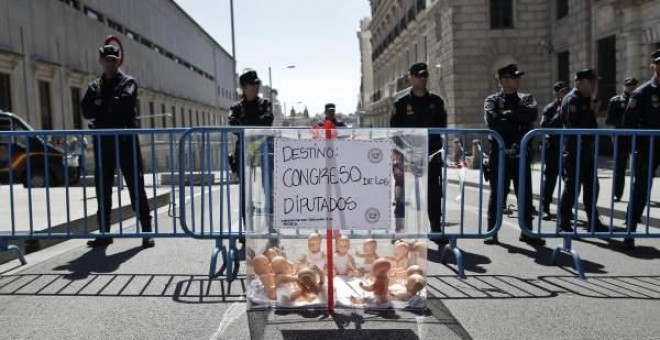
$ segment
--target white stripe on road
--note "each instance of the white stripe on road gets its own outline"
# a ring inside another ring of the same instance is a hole
[[[224,313],[219,326],[216,332],[211,336],[210,340],[220,340],[223,332],[233,323],[241,317],[246,313],[246,308],[243,303],[233,302]]]

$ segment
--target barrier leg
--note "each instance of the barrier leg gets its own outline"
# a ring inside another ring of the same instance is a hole
[[[441,256],[440,260],[442,264],[446,264],[446,256],[449,252],[453,253],[455,260],[456,260],[457,270],[459,278],[464,279],[466,278],[462,252],[457,246],[457,237],[450,237],[449,243],[444,246]]]
[[[10,251],[16,254],[16,256],[21,263],[21,265],[26,265],[27,263],[24,257],[22,252],[18,246],[14,245],[7,245],[7,240],[5,239],[0,239],[0,252],[3,252]]]
[[[554,248],[551,260],[551,264],[555,265],[557,263],[558,257],[560,253],[564,252],[571,255],[573,259],[575,269],[579,278],[585,280],[586,278],[583,268],[581,259],[579,254],[576,250],[572,248],[571,243],[571,238],[567,237],[564,237],[563,245],[559,245]]]
[[[222,240],[218,238],[215,240],[216,244],[212,252],[209,271],[209,278],[211,279],[223,274],[226,267],[226,263],[227,251],[223,244],[222,245]],[[222,254],[223,263],[219,271],[216,272],[217,263],[218,255]]]

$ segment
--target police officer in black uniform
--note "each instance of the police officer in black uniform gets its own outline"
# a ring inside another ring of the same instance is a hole
[[[624,127],[636,129],[660,129],[660,49],[651,54],[652,60],[651,67],[653,74],[652,79],[638,88],[631,96],[628,106],[624,115]],[[660,139],[655,137],[654,154],[650,154],[649,138],[638,138],[636,143],[635,176],[633,183],[632,194],[633,200],[629,203],[627,220],[629,229],[634,232],[645,208],[649,192],[649,184],[652,184],[653,178],[649,176],[649,172],[654,175],[660,163]],[[631,251],[635,246],[633,237],[624,240],[624,248]],[[650,159],[652,156],[652,164]]]
[[[256,71],[251,70],[242,74],[239,78],[239,83],[242,90],[242,98],[230,107],[229,124],[232,126],[261,127],[268,127],[272,126],[274,118],[270,101],[266,99],[259,97],[259,91],[261,83]],[[241,138],[239,135],[234,151],[230,158],[230,166],[233,173],[239,174],[239,157],[241,150]],[[267,173],[262,170],[262,181],[267,176],[272,176],[272,172],[273,158],[272,154],[274,146],[271,139],[267,139],[269,153],[268,157],[270,161],[271,169]],[[245,218],[245,191],[241,196],[241,209],[243,218]],[[241,180],[241,185],[245,189],[245,175]],[[270,207],[272,214],[272,203]],[[272,184],[272,180],[268,182]]]
[[[542,204],[543,220],[551,220],[550,206],[559,173],[560,149],[560,139],[558,135],[545,135],[545,166],[543,174],[544,178],[543,187],[543,200]],[[540,125],[543,128],[562,128],[563,126],[559,112],[562,100],[569,90],[565,82],[559,81],[553,85],[554,95],[554,100],[543,109]]]
[[[325,105],[324,112],[325,116],[324,121],[321,122],[316,125],[319,127],[323,127],[325,126],[325,122],[329,120],[333,125],[333,127],[344,127],[346,126],[344,122],[336,119],[336,108],[335,104],[331,103],[329,103]]]
[[[606,124],[618,129],[623,128],[623,117],[631,95],[638,85],[637,79],[633,77],[627,77],[624,82],[623,92],[611,98],[608,105]],[[615,161],[614,188],[614,202],[620,202],[623,195],[625,184],[626,171],[628,163],[630,151],[630,138],[627,136],[619,136],[617,139],[613,138],[613,143],[617,140],[617,158]]]
[[[411,89],[409,93],[397,100],[394,104],[394,112],[390,120],[390,126],[394,128],[447,128],[447,115],[443,98],[429,92],[427,88],[429,73],[427,63],[416,63],[409,68],[409,80],[411,84]],[[427,192],[428,200],[428,205],[427,209],[432,232],[442,232],[441,218],[442,216],[441,201],[443,193],[442,186],[442,157],[438,151],[442,149],[443,143],[442,137],[438,135],[429,135],[428,153],[433,156],[429,159]],[[404,201],[401,196],[395,206],[395,218],[404,218]],[[434,238],[433,241],[441,247],[448,242],[446,238]],[[398,192],[403,193],[403,182],[395,179],[395,187],[399,185]]]
[[[519,174],[519,166],[518,159],[521,152],[528,152],[528,150],[520,150],[520,144],[523,137],[526,133],[533,129],[533,125],[538,117],[537,103],[531,94],[519,93],[520,79],[524,74],[516,64],[510,64],[498,70],[498,76],[501,87],[499,91],[487,97],[484,104],[485,121],[488,127],[497,132],[504,138],[506,156],[504,175],[504,198],[508,195],[510,184],[512,180],[518,199],[519,210],[525,209],[528,217],[527,225],[531,229],[532,222],[531,167],[529,161],[526,165],[526,170],[524,174]],[[499,151],[494,141],[491,141],[491,151],[489,167],[491,188],[488,211],[488,230],[492,230],[495,226],[497,212],[503,208],[497,206],[498,167]],[[542,239],[529,237],[521,233],[519,240],[530,244],[540,245],[545,243]],[[486,244],[498,244],[498,236],[494,235],[483,242]],[[523,195],[519,191],[519,185],[521,180],[525,180],[527,190]]]
[[[588,227],[590,231],[607,231],[608,229],[601,223],[596,201],[592,201],[593,197],[598,197],[599,185],[594,161],[595,149],[595,139],[591,136],[567,136],[564,140],[563,158],[564,172],[564,190],[561,197],[560,206],[560,227],[562,231],[573,232],[572,221],[572,211],[581,186],[584,188],[583,197],[584,209],[589,220]],[[596,113],[601,103],[596,98],[592,99],[592,95],[596,87],[597,78],[595,72],[591,69],[585,69],[576,73],[575,80],[575,88],[562,100],[561,111],[564,128],[583,129],[597,129]],[[576,172],[579,163],[580,173]],[[577,154],[580,147],[580,155]]]
[[[139,142],[135,136],[121,136],[116,140],[114,136],[95,136],[93,140],[95,150],[94,154],[95,162],[95,182],[98,207],[97,217],[100,229],[108,233],[110,229],[112,198],[112,188],[117,165],[119,166],[129,191],[132,208],[136,211],[143,232],[151,232],[151,221],[150,210],[144,186],[142,159]],[[118,69],[120,52],[119,47],[112,45],[105,45],[99,49],[100,61],[104,72],[101,77],[90,83],[81,103],[82,113],[85,118],[92,121],[89,128],[96,129],[133,129],[138,127],[136,120],[138,112],[138,87],[135,79]],[[90,247],[106,246],[113,242],[112,238],[106,237],[100,237],[88,242]],[[143,238],[142,247],[154,247],[153,238]],[[133,152],[138,153],[134,158]]]

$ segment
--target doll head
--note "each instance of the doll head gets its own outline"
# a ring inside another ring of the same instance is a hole
[[[411,276],[415,274],[417,274],[423,277],[425,274],[421,267],[417,265],[413,265],[409,266],[406,272],[406,276],[410,277]]]
[[[343,255],[345,254],[349,251],[350,247],[350,240],[347,235],[342,235],[339,239],[337,243],[337,252]]]
[[[321,236],[317,233],[312,233],[308,238],[308,249],[313,253],[317,253],[322,250],[321,249]]]
[[[282,256],[276,256],[272,259],[271,264],[272,272],[275,274],[288,274],[289,270],[289,264],[287,260],[287,259]]]
[[[267,257],[263,255],[257,255],[253,258],[252,262],[253,268],[255,274],[260,275],[266,274],[270,272],[270,263]]]
[[[317,289],[319,284],[319,276],[317,271],[310,267],[306,267],[301,269],[298,273],[298,283],[308,291],[313,291]]]
[[[414,275],[409,276],[406,282],[406,288],[407,292],[413,295],[417,294],[417,293],[423,289],[426,284],[426,282],[425,278],[421,275],[417,274],[412,274]]]
[[[264,254],[272,263],[273,258],[274,258],[281,255],[281,253],[279,249],[275,247],[274,247],[267,249],[264,253]]]
[[[403,259],[408,257],[409,251],[409,247],[408,243],[403,241],[400,241],[395,244],[394,249],[394,256],[397,261],[399,261]]]
[[[368,255],[372,255],[376,253],[377,246],[377,242],[373,239],[366,239],[363,244],[363,252]]]
[[[386,277],[388,273],[391,268],[391,262],[385,259],[377,259],[373,264],[372,271],[374,276],[377,277],[381,277],[385,276]]]

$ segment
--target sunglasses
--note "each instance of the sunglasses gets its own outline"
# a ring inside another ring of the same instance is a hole
[[[425,78],[423,79],[429,78],[429,74],[427,73],[422,73],[424,74],[413,75],[413,77],[418,78]]]

